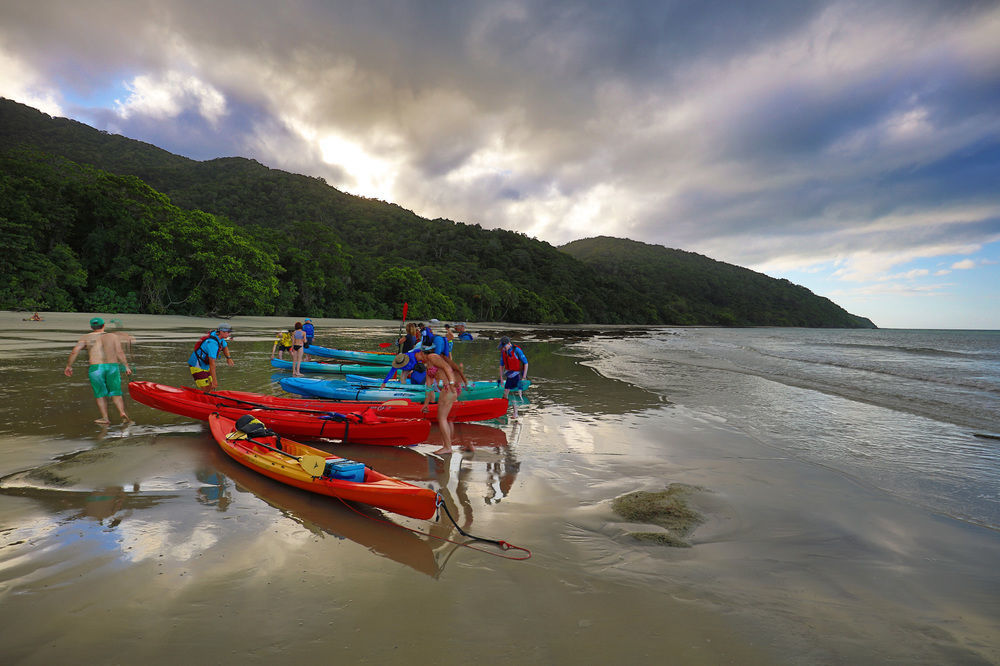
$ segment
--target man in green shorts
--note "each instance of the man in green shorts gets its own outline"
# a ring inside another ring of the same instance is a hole
[[[96,317],[90,320],[91,332],[82,336],[71,352],[64,373],[68,378],[73,375],[72,365],[80,351],[86,347],[89,360],[89,379],[102,417],[94,422],[105,426],[110,423],[107,406],[107,397],[111,397],[120,414],[124,426],[134,423],[125,411],[122,393],[120,366],[124,367],[127,375],[133,374],[122,347],[120,336],[106,333],[103,319]]]

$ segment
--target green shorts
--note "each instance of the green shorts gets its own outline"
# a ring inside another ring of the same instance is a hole
[[[106,363],[102,364],[93,364],[89,366],[89,378],[93,391],[95,397],[98,398],[122,395],[120,364],[116,363]]]

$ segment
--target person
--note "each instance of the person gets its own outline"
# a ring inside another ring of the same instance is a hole
[[[523,351],[512,343],[509,337],[503,336],[498,347],[500,351],[500,362],[499,367],[500,379],[504,381],[504,398],[509,400],[509,392],[517,389],[519,398],[524,396],[521,387],[521,382],[527,377],[528,361]],[[514,419],[518,417],[517,403],[514,403]]]
[[[39,314],[38,312],[34,312],[34,314],[27,320],[32,321],[42,321],[43,319]]]
[[[232,326],[227,323],[222,323],[214,330],[200,339],[188,360],[188,365],[196,386],[205,391],[215,390],[218,385],[217,377],[216,360],[221,353],[226,359],[227,364],[231,367],[235,365],[228,347],[228,340],[232,334]]]
[[[408,353],[401,353],[396,355],[387,374],[381,383],[381,387],[385,388],[387,382],[393,378],[397,371],[400,372],[400,383],[423,384],[426,382],[426,366],[415,359],[415,350]]]
[[[292,342],[292,332],[288,329],[276,331],[276,335],[272,349],[271,356],[272,360],[275,356],[275,352],[277,351],[279,360],[283,360],[283,354],[287,351],[291,352]]]
[[[310,360],[308,353],[308,349],[312,344],[315,333],[315,329],[311,319],[312,318],[306,317],[302,326],[302,328],[305,334],[305,341],[303,347],[303,355],[306,360]]]
[[[461,341],[469,341],[473,340],[472,334],[467,331],[465,322],[461,322],[454,325],[454,330],[457,335],[457,339]]]
[[[292,334],[292,343],[291,354],[293,366],[292,369],[292,377],[299,377],[303,375],[300,372],[300,366],[303,359],[304,352],[304,348],[306,344],[307,336],[302,322],[296,322]]]
[[[420,333],[416,324],[410,321],[406,326],[404,335],[400,337],[397,343],[399,347],[400,353],[406,353],[412,350],[418,343],[420,339]]]
[[[121,383],[120,367],[124,367],[127,376],[133,374],[121,345],[121,337],[105,332],[105,322],[99,316],[90,320],[91,332],[82,336],[72,350],[64,370],[64,375],[70,378],[73,374],[72,366],[81,350],[87,348],[89,364],[89,378],[101,417],[94,422],[104,426],[110,424],[107,406],[107,398],[111,397],[112,401],[119,412],[123,425],[130,425],[134,423],[127,414],[124,405]]]
[[[456,384],[456,377],[449,362],[438,354],[426,352],[422,349],[412,352],[415,360],[423,364],[426,368],[426,384],[427,388],[422,409],[425,413],[429,411],[429,402],[434,394],[435,382],[440,382],[440,389],[438,393],[438,423],[444,445],[433,453],[438,454],[452,453],[452,423],[447,419],[451,409],[457,400],[461,386]],[[472,445],[463,445],[463,449],[472,450]]]

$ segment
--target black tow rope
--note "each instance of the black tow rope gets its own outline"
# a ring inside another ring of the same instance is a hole
[[[495,544],[502,550],[518,550],[526,554],[522,557],[510,557],[507,559],[524,560],[531,558],[531,551],[525,548],[513,545],[503,540],[493,539],[472,535],[464,531],[458,524],[452,516],[442,496],[437,494],[436,508],[443,508],[445,513],[458,532],[467,538],[477,541]]]

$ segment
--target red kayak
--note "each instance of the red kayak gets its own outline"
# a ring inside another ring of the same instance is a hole
[[[253,408],[272,408],[314,410],[326,413],[331,410],[342,412],[357,412],[371,408],[381,415],[397,418],[415,418],[437,421],[437,403],[430,403],[428,412],[422,412],[422,395],[418,401],[398,399],[381,402],[361,401],[336,401],[318,398],[297,398],[279,397],[250,392],[219,390],[210,393],[214,397],[227,400],[225,404]],[[455,402],[448,416],[449,421],[461,422],[490,420],[504,416],[508,410],[508,400],[503,398],[486,399]]]
[[[245,414],[250,414],[262,420],[274,431],[285,435],[309,438],[328,438],[364,444],[393,446],[418,444],[428,439],[431,423],[425,419],[409,419],[387,416],[372,409],[357,411],[345,411],[336,403],[326,403],[324,410],[311,410],[284,408],[279,405],[254,407],[239,401],[187,387],[178,387],[142,381],[129,382],[129,391],[132,398],[141,403],[164,411],[201,420],[208,420],[210,414],[217,412],[223,416],[234,419]]]
[[[208,419],[213,437],[228,455],[245,466],[280,482],[316,493],[367,504],[413,518],[428,519],[436,512],[437,494],[433,491],[382,474],[360,463],[342,458],[291,440],[276,436],[270,429],[271,424],[247,419],[237,427],[237,421],[212,413]]]

